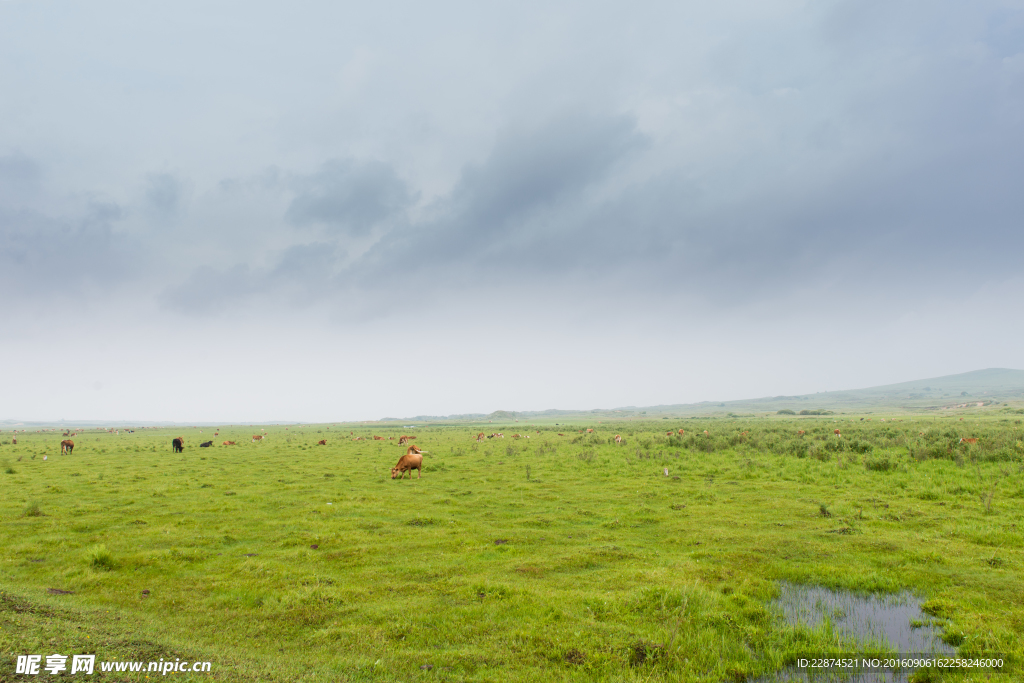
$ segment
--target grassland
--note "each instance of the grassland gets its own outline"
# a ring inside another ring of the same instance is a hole
[[[913,590],[960,653],[998,652],[1011,656],[1009,680],[1024,678],[1024,450],[1021,421],[1012,416],[876,420],[831,416],[800,418],[716,419],[538,426],[522,424],[417,429],[417,443],[429,451],[421,479],[392,481],[389,471],[401,453],[395,441],[366,441],[372,434],[398,437],[401,428],[389,425],[269,427],[264,443],[250,443],[253,427],[156,430],[79,432],[73,456],[59,455],[60,433],[0,433],[0,680],[13,680],[16,654],[96,653],[99,660],[179,658],[213,662],[212,675],[176,674],[176,680],[277,681],[527,681],[550,680],[738,681],[780,669],[798,653],[852,651],[830,631],[787,625],[770,605],[780,580],[879,593]],[[504,439],[473,440],[480,430],[505,432]],[[186,452],[172,454],[170,439],[182,433]],[[980,438],[976,446],[959,443],[960,436]],[[218,446],[198,448],[210,437]]]

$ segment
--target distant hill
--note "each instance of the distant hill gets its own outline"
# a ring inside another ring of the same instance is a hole
[[[779,396],[721,402],[707,402],[643,408],[648,414],[669,412],[674,413],[708,414],[712,412],[772,412],[784,409],[794,410],[821,409],[845,412],[857,411],[894,410],[915,412],[948,409],[967,404],[977,407],[978,403],[989,404],[1024,400],[1024,370],[992,368],[959,374],[867,388],[790,396]]]
[[[404,420],[422,422],[445,421],[486,421],[505,422],[511,419],[540,420],[579,417],[613,419],[617,417],[708,416],[714,415],[772,413],[782,410],[827,410],[837,412],[925,412],[989,406],[999,403],[1024,401],[1024,370],[991,368],[959,374],[867,388],[788,396],[779,396],[717,402],[711,401],[689,404],[678,404],[643,407],[630,406],[614,409],[525,411],[519,412],[499,411],[489,414],[473,414],[442,416],[418,416]]]

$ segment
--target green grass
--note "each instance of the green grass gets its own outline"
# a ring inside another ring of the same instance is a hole
[[[865,421],[847,416],[778,417],[538,426],[520,424],[420,429],[416,442],[429,451],[421,479],[391,481],[399,427],[271,427],[265,443],[251,444],[252,428],[141,430],[133,434],[79,433],[73,456],[59,456],[60,432],[18,434],[18,445],[0,445],[0,457],[18,459],[17,471],[0,475],[0,664],[0,681],[12,676],[15,655],[96,652],[98,660],[180,658],[213,662],[212,677],[219,680],[342,681],[512,681],[569,680],[732,681],[780,669],[798,653],[852,650],[826,630],[789,627],[769,605],[781,580],[868,592],[915,591],[961,653],[1002,652],[1013,656],[1018,677],[1024,655],[1024,528],[1021,426],[1014,419]],[[352,441],[348,431],[397,437],[395,441]],[[507,437],[476,443],[477,431],[499,431]],[[170,440],[182,433],[186,452],[173,455]],[[980,437],[977,446],[958,444],[960,436]],[[686,434],[666,437],[669,426]]]

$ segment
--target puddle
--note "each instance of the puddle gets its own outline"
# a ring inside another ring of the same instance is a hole
[[[798,585],[782,582],[780,586],[780,596],[772,604],[791,625],[805,627],[812,630],[829,629],[848,657],[860,659],[863,655],[886,653],[903,656],[954,656],[957,650],[941,640],[941,629],[931,625],[933,619],[921,611],[919,599],[907,592],[885,596],[865,595],[813,586]],[[759,679],[754,683],[777,683],[793,681],[844,681],[850,683],[905,683],[914,670],[908,669],[894,671],[882,670],[848,671],[831,675],[817,671],[808,676],[808,670],[793,667]]]

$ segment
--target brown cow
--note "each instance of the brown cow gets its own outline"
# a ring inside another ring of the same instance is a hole
[[[517,433],[515,434],[513,434],[511,438],[516,439],[522,438],[521,437],[521,435]]]
[[[558,433],[558,436],[564,436],[564,434],[562,433]]]
[[[252,438],[252,442],[254,443],[258,441],[262,441],[264,437],[263,435],[253,435]]]
[[[231,445],[235,445],[237,443],[234,441],[224,441],[222,444],[222,445],[227,446]]]
[[[74,443],[71,439],[61,441],[61,452],[62,454],[66,453],[71,455],[74,447]]]
[[[685,433],[684,430],[685,429],[679,429],[678,432],[679,435],[683,435]]]
[[[619,434],[615,435],[614,439],[617,444],[622,444],[623,440],[623,439]]]
[[[422,472],[423,452],[414,445],[410,445],[406,454],[401,457],[396,465],[391,471],[392,479],[399,478],[405,478],[405,473],[409,472],[409,478],[411,478],[411,471],[415,468],[418,472],[417,478],[421,478]]]
[[[674,435],[674,432],[670,431],[668,431],[665,435],[670,437]]]
[[[587,433],[593,433],[594,430],[591,428],[586,429]]]
[[[384,437],[383,437],[375,435],[373,437],[374,440],[385,440]]]
[[[709,434],[708,430],[704,430],[704,432],[703,432],[705,436],[708,436]]]
[[[837,428],[835,429],[834,430],[834,435],[841,436],[840,429]]]
[[[326,444],[326,440],[320,440],[317,445],[325,446]]]
[[[805,435],[806,432],[803,430],[798,430],[797,434],[799,435],[797,436],[801,436]]]
[[[974,445],[978,443],[978,438],[961,438],[959,442],[957,443],[966,443],[970,445]]]
[[[481,432],[480,434],[479,432],[476,438],[477,441],[482,441],[486,438],[484,433]]]
[[[399,439],[399,445],[404,445],[411,441],[415,439],[415,436],[411,435],[402,435]]]

